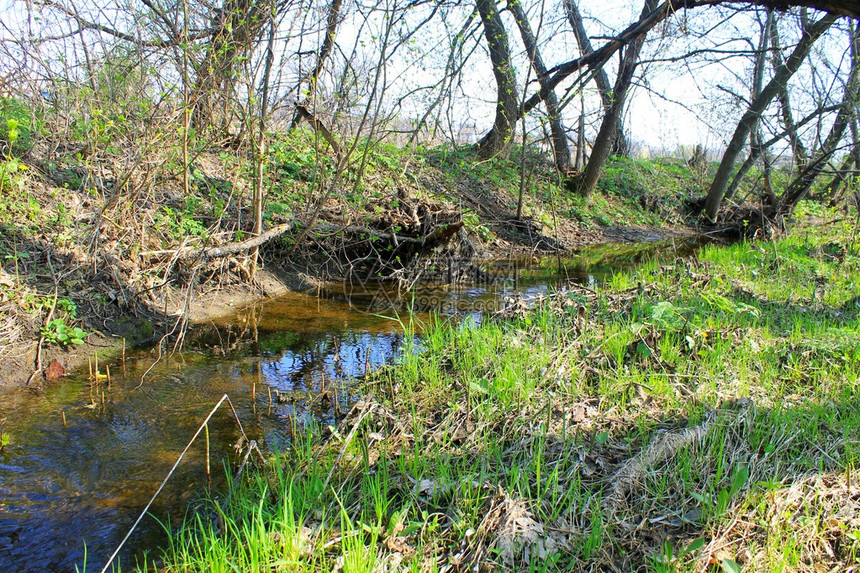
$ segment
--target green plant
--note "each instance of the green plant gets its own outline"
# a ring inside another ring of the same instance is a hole
[[[56,310],[60,311],[65,313],[69,319],[73,319],[77,317],[77,307],[75,303],[71,300],[67,298],[61,298],[56,301]]]
[[[44,337],[44,340],[50,344],[57,344],[61,346],[76,345],[83,344],[85,338],[90,334],[78,327],[71,327],[67,325],[64,318],[57,318],[50,321],[41,328],[41,332]]]
[[[749,469],[745,466],[740,466],[733,474],[729,489],[721,489],[715,498],[707,493],[703,494],[691,491],[691,495],[699,501],[703,506],[704,514],[716,520],[727,512],[730,502],[735,496],[747,483],[749,479]]]
[[[653,559],[654,571],[658,573],[669,573],[677,571],[677,565],[700,549],[705,546],[705,541],[702,537],[694,540],[688,545],[682,545],[678,547],[676,552],[669,541],[664,542],[662,553]]]
[[[23,189],[24,181],[19,174],[28,168],[19,159],[7,156],[5,160],[0,161],[0,194],[7,190],[11,190],[14,188]]]
[[[167,206],[163,206],[161,211],[155,214],[154,219],[157,226],[161,227],[163,231],[171,238],[175,240],[179,240],[186,236],[204,236],[206,233],[206,227],[198,220],[194,217],[197,207],[197,203],[193,201],[187,204],[183,210],[178,210]]]
[[[3,155],[9,156],[25,152],[32,147],[32,132],[34,128],[38,131],[40,127],[38,119],[34,113],[30,102],[17,98],[0,98],[0,117],[6,120],[7,134],[0,134],[0,148],[4,142],[7,147]]]

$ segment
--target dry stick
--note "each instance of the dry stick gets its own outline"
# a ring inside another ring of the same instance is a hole
[[[246,466],[251,453],[255,450],[262,464],[266,463],[265,457],[258,447],[256,440],[251,440],[242,462],[233,481],[235,483],[241,476]],[[225,505],[228,503],[234,489],[232,487],[228,492],[227,498],[225,500]]]
[[[227,396],[227,401],[232,413],[235,420],[245,441],[248,441],[248,438],[234,406],[231,400]]]
[[[316,118],[304,105],[296,104],[295,108],[299,115],[306,120],[311,127],[322,136],[331,147],[336,156],[338,165],[341,164],[343,154],[341,148],[329,129],[325,125],[322,121]]]
[[[170,355],[173,356],[177,351],[181,350],[181,346],[184,341],[185,336],[188,326],[188,314],[193,294],[193,283],[196,279],[196,275],[199,269],[195,267],[188,285],[184,306],[171,330],[163,335],[159,341],[158,346],[159,354],[157,358],[142,375],[140,382],[134,389],[137,390],[143,386],[146,377],[161,360],[164,356],[162,349],[162,345],[167,338],[175,333],[179,327],[179,332]]]
[[[155,493],[106,563],[100,573],[106,572],[122,548],[148,511],[157,497],[161,492],[194,442],[207,425],[211,418],[225,401],[230,402],[228,395],[224,394],[207,416],[179,456],[173,466],[159,486]]]
[[[206,460],[205,469],[207,480],[207,484],[211,484],[210,458],[210,435],[209,431],[208,424],[204,424],[205,430],[206,454]]]

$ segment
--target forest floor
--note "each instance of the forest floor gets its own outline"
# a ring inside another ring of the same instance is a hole
[[[410,152],[382,144],[367,155],[359,177],[356,164],[335,175],[330,160],[313,148],[314,134],[299,129],[273,144],[266,178],[265,229],[293,225],[290,230],[261,246],[261,263],[252,277],[247,250],[211,258],[212,250],[242,243],[251,235],[251,178],[248,165],[227,150],[205,150],[196,155],[187,189],[181,176],[164,167],[176,158],[153,156],[135,170],[122,171],[123,156],[106,153],[96,160],[73,147],[59,148],[33,143],[19,156],[2,163],[0,197],[0,385],[43,384],[43,370],[56,359],[62,367],[51,374],[82,367],[96,354],[119,353],[123,346],[161,341],[159,351],[175,346],[189,324],[202,322],[261,297],[274,296],[286,290],[306,290],[356,271],[355,259],[378,262],[359,271],[400,278],[414,259],[439,253],[473,259],[562,251],[599,242],[648,240],[658,235],[688,233],[683,204],[700,192],[703,176],[679,160],[611,160],[597,194],[589,201],[571,195],[543,157],[515,152],[510,158],[479,162],[467,148],[439,148]],[[515,217],[522,189],[522,217]]]

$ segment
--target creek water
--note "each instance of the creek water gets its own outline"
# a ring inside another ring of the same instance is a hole
[[[11,388],[0,392],[0,421],[11,442],[0,453],[0,569],[21,572],[99,571],[161,483],[204,418],[223,395],[227,394],[248,436],[270,450],[289,448],[291,431],[311,423],[334,423],[335,401],[319,399],[321,386],[336,390],[338,408],[345,411],[357,395],[355,380],[368,370],[396,360],[407,338],[398,319],[381,315],[394,304],[412,306],[419,321],[427,319],[426,311],[475,316],[495,308],[514,291],[531,298],[570,281],[590,284],[647,260],[671,260],[691,253],[697,246],[691,242],[656,242],[610,245],[583,250],[574,258],[534,260],[494,261],[485,270],[505,280],[473,283],[468,287],[415,287],[405,294],[379,288],[333,287],[319,297],[291,294],[238,310],[236,314],[196,330],[184,352],[156,361],[155,349],[139,349],[110,364],[111,382],[94,385],[87,370],[70,375],[41,392]],[[209,425],[210,476],[206,472],[207,448],[202,437],[193,445],[119,556],[128,571],[145,550],[158,547],[165,539],[164,524],[177,524],[208,487],[215,495],[226,490],[226,476],[240,461],[233,447],[241,433],[229,408],[223,407],[213,417]]]

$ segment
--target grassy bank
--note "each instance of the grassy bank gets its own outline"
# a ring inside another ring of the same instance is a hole
[[[617,276],[597,289],[572,286],[530,309],[515,300],[498,316],[463,323],[441,321],[430,328],[418,352],[407,352],[399,365],[378,371],[366,381],[365,396],[337,428],[297,427],[293,450],[273,456],[269,466],[244,475],[225,505],[214,502],[173,533],[161,567],[167,571],[423,571],[492,570],[795,571],[846,570],[860,561],[860,496],[855,472],[860,454],[860,246],[855,229],[845,222],[796,233],[780,241],[704,248],[696,259]]]

